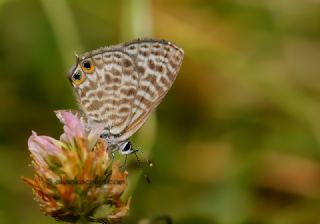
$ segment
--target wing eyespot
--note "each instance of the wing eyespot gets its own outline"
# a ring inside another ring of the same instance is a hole
[[[95,69],[93,64],[91,60],[90,59],[86,59],[81,62],[81,67],[85,73],[92,73],[94,70]]]
[[[74,73],[72,75],[71,79],[74,84],[79,85],[85,80],[85,74],[84,74],[80,71],[79,70]]]

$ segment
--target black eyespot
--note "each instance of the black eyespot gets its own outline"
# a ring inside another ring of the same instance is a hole
[[[87,60],[83,62],[83,67],[89,70],[91,69],[91,62]]]
[[[124,152],[125,150],[125,152],[130,150],[131,149],[131,145],[130,142],[127,142],[123,150]]]
[[[82,76],[82,75],[79,71],[74,74],[73,75],[73,79],[78,81],[81,80]]]

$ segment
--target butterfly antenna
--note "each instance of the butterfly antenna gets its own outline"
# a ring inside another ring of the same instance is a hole
[[[149,169],[151,167],[153,167],[153,162],[151,160],[147,159],[145,159],[147,164],[148,164]],[[137,158],[137,156],[136,152],[140,152],[143,153],[143,150],[137,147],[139,149],[134,150],[134,152],[136,156]],[[136,159],[139,160],[139,165],[142,166],[143,164],[139,158]]]
[[[139,167],[143,168],[141,169],[144,170],[143,167],[143,166],[140,159],[137,154],[138,150],[134,150],[134,152],[132,153],[134,153],[138,163]],[[149,185],[151,182],[151,181],[148,175],[144,172],[144,174],[143,174],[145,179]]]
[[[147,162],[149,167],[153,167],[153,162],[151,160],[147,159]]]
[[[76,58],[76,59],[77,64],[80,60],[80,57],[79,56],[75,51],[74,54]]]

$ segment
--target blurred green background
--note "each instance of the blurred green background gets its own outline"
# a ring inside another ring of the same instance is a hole
[[[135,168],[129,169],[130,189],[128,194],[133,196],[130,215],[125,223],[141,223],[163,215],[168,215],[178,224],[196,223],[229,224],[308,224],[319,223],[320,217],[320,30],[320,0],[215,0],[115,0],[111,1],[93,0],[0,0],[0,126],[0,223],[57,223],[52,219],[41,214],[29,188],[20,179],[21,175],[32,177],[27,147],[27,140],[32,130],[58,138],[63,129],[51,111],[62,108],[77,108],[66,74],[74,61],[74,52],[82,53],[106,45],[115,44],[139,37],[152,37],[166,39],[176,43],[185,50],[185,59],[179,75],[173,87],[155,113],[139,133],[135,134],[134,144],[145,152],[143,157],[152,159],[154,167],[146,171],[152,180],[152,184],[148,186]]]

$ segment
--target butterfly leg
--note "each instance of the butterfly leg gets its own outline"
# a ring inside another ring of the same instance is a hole
[[[143,169],[144,168],[142,163],[139,157],[138,156],[137,152],[141,151],[137,149],[133,149],[132,145],[131,145],[130,141],[126,141],[124,142],[123,142],[118,145],[119,151],[121,154],[126,156],[125,159],[125,163],[127,160],[127,156],[133,154],[135,155],[137,162],[139,167]],[[146,173],[143,173],[144,177],[148,184],[149,183],[150,185],[151,181],[149,177]],[[151,161],[150,163],[149,161],[148,163],[151,168],[152,164]]]
[[[115,154],[113,150],[110,154],[111,158],[111,160],[114,160],[115,158]]]
[[[139,166],[144,170],[143,168],[143,164],[142,164],[140,159],[137,154],[137,152],[140,150],[133,150],[132,154],[133,152],[137,160]],[[143,175],[147,183],[150,184],[151,182],[151,180],[147,174],[148,173],[143,172]]]
[[[127,157],[129,156],[125,155],[125,158],[123,164],[121,165],[121,169],[124,171],[126,169],[127,165]]]

